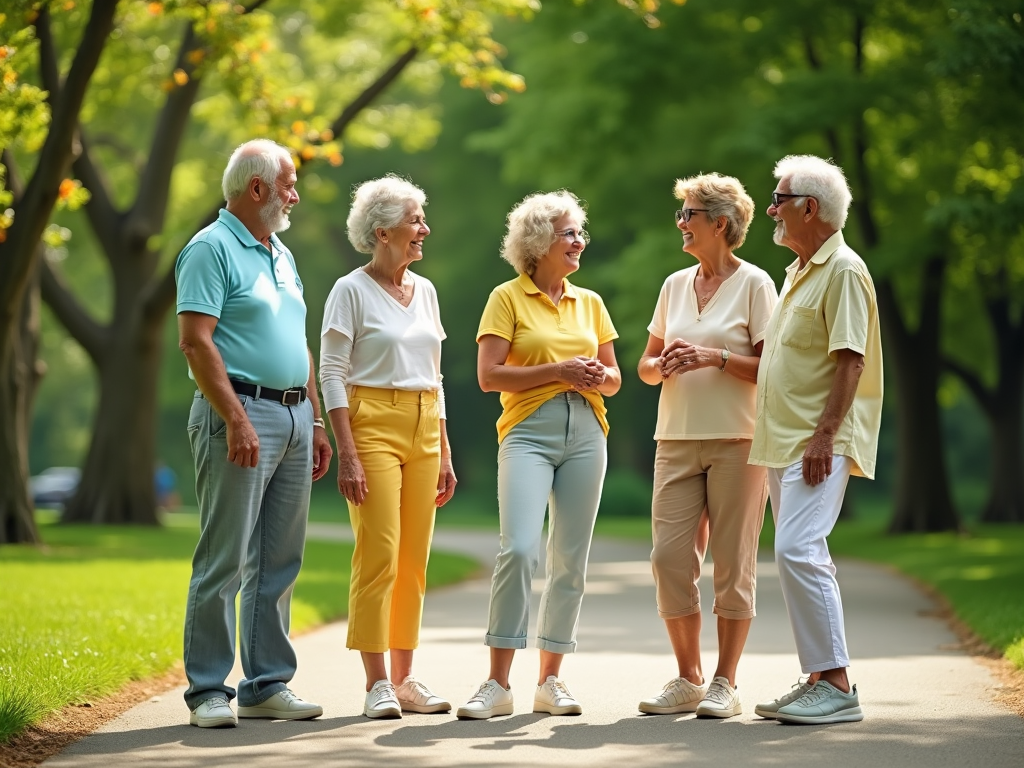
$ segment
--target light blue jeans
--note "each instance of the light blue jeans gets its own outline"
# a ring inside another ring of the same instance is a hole
[[[537,633],[537,648],[557,653],[572,653],[576,647],[575,637],[584,590],[589,552],[607,463],[606,437],[589,403],[576,392],[560,394],[543,405],[506,435],[500,446],[498,456],[498,493],[501,539],[491,589],[488,630],[484,644],[495,648],[521,649],[526,647],[532,578],[537,568],[546,507],[549,513],[545,585],[540,603]]]
[[[256,468],[240,468],[227,460],[226,423],[197,391],[190,413],[188,429],[196,470],[196,488],[200,511],[200,536],[193,560],[184,631],[184,665],[189,684],[184,699],[191,710],[215,695],[233,699],[236,691],[225,683],[235,661],[236,596],[241,589],[240,615],[242,679],[238,693],[239,705],[254,706],[285,689],[296,671],[296,656],[288,637],[292,590],[301,566],[311,487],[313,415],[309,400],[295,406],[238,396],[259,438],[259,458]]]

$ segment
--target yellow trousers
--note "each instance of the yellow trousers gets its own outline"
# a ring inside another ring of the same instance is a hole
[[[368,493],[362,505],[348,504],[355,541],[351,573],[347,648],[377,653],[395,649],[413,650],[418,646],[429,552],[432,535],[440,464],[440,424],[436,393],[380,389],[356,386],[350,395],[350,422],[357,453],[366,475]]]

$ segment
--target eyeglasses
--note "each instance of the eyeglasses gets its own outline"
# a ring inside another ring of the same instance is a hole
[[[578,239],[586,244],[590,242],[590,234],[585,230],[581,229],[579,230],[570,229],[563,231],[554,233],[556,237],[563,238],[569,238],[571,242]]]
[[[695,212],[709,212],[709,209],[682,208],[675,211],[675,219],[677,222],[682,221],[688,224]]]
[[[785,199],[791,198],[812,197],[812,196],[801,194],[795,194],[772,192],[772,203],[773,207],[779,207]]]

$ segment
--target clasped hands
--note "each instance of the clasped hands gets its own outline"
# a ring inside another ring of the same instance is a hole
[[[721,352],[717,349],[710,349],[694,345],[682,339],[675,339],[665,347],[657,361],[662,378],[666,379],[675,373],[683,373],[714,365],[716,367],[721,366]]]
[[[579,356],[561,363],[560,379],[577,391],[583,392],[595,389],[605,382],[607,376],[606,366],[597,359],[584,356]]]

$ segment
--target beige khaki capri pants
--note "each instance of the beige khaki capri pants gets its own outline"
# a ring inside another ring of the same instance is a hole
[[[710,524],[710,547],[714,564],[715,614],[728,619],[748,619],[755,616],[756,566],[757,547],[768,494],[766,468],[747,464],[752,441],[748,439],[714,439],[710,440],[659,440],[656,452],[652,512],[653,551],[651,556],[659,614],[664,619],[682,617],[701,611],[698,582],[705,553],[703,543],[697,540],[702,513],[707,507]]]

